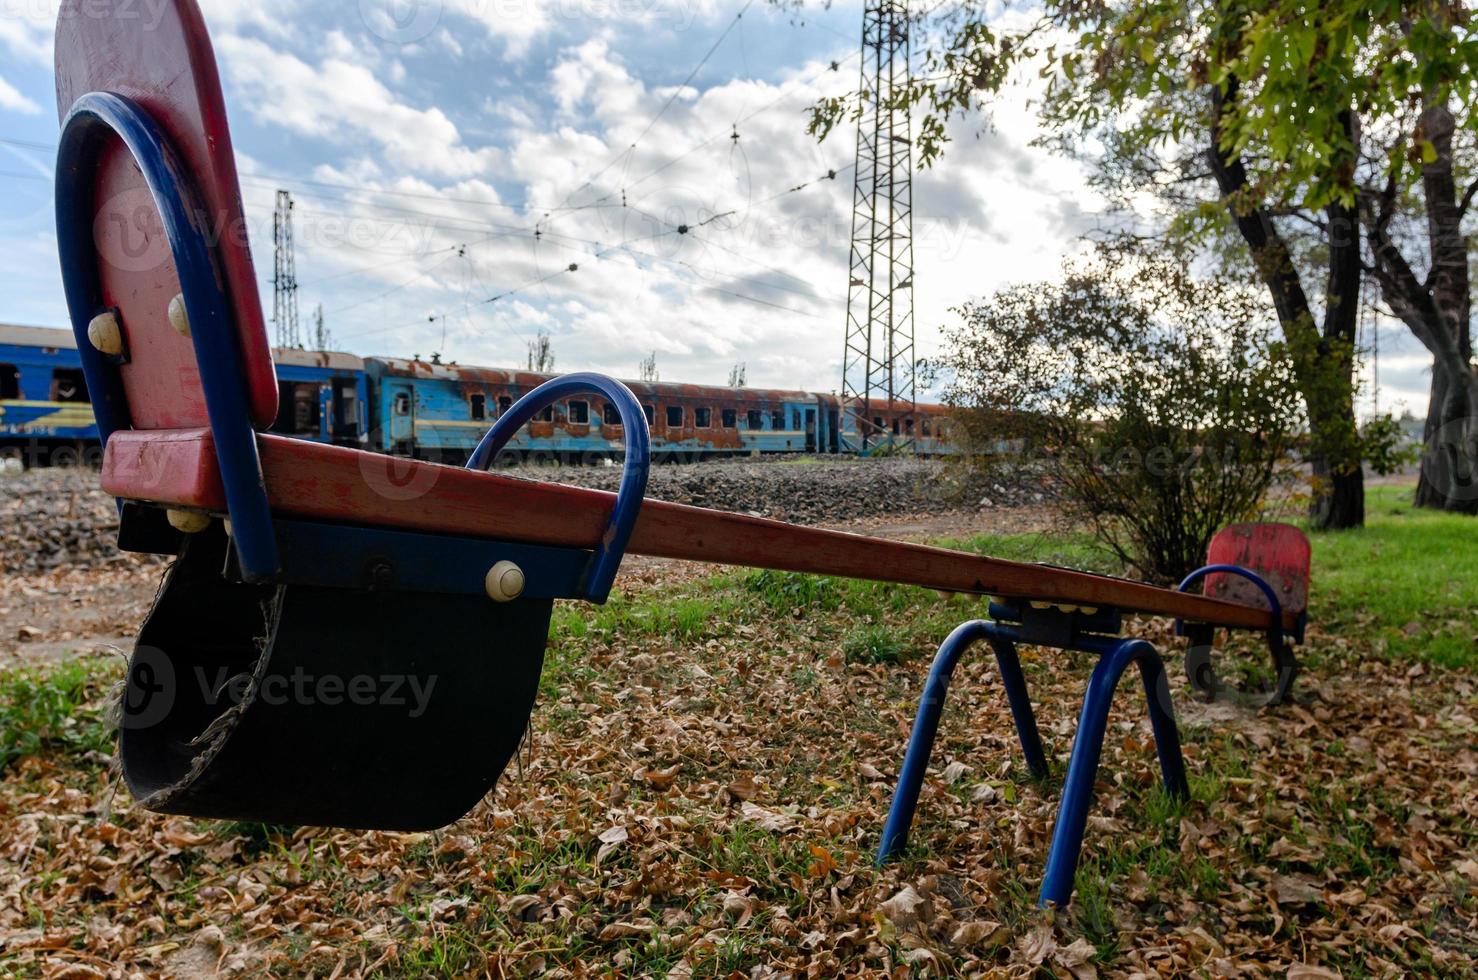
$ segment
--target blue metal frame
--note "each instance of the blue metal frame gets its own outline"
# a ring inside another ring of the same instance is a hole
[[[333,588],[485,596],[485,572],[500,561],[512,561],[524,571],[526,584],[521,598],[568,598],[581,596],[581,583],[590,562],[590,551],[394,529],[356,527],[290,519],[277,519],[275,526],[282,566],[277,580],[287,584],[303,584]]]
[[[978,639],[987,639],[995,652],[1025,760],[1034,777],[1045,778],[1048,768],[1016,650],[1018,642],[1039,643],[1098,655],[1098,661],[1085,694],[1038,904],[1064,906],[1070,899],[1110,707],[1120,678],[1131,662],[1139,665],[1166,791],[1181,798],[1190,795],[1164,667],[1153,646],[1143,640],[1104,635],[1097,631],[1117,631],[1120,616],[1113,609],[1086,613],[1001,605],[992,607],[992,616],[1013,622],[973,621],[958,627],[941,646],[927,680],[877,856],[880,865],[905,849],[951,676],[963,653]]]
[[[1184,592],[1210,574],[1233,574],[1252,582],[1268,600],[1272,623],[1266,634],[1267,645],[1272,656],[1277,677],[1276,686],[1267,703],[1271,705],[1281,704],[1290,693],[1300,666],[1283,628],[1283,609],[1275,589],[1260,575],[1249,569],[1231,564],[1213,564],[1197,569],[1185,577],[1178,586],[1178,591]],[[1187,668],[1193,683],[1201,686],[1203,682],[1197,675],[1197,664],[1208,665],[1213,628],[1200,624],[1189,625],[1176,619],[1175,633],[1191,638],[1191,648],[1188,652]],[[1306,610],[1299,618],[1292,639],[1302,643],[1307,616]],[[1204,689],[1210,697],[1212,681],[1206,679]]]
[[[69,312],[103,445],[114,431],[132,427],[118,366],[109,363],[88,341],[87,326],[104,309],[93,230],[96,170],[102,151],[117,137],[124,142],[141,171],[159,212],[181,285],[207,409],[233,529],[233,539],[245,575],[252,580],[269,580],[279,569],[278,555],[241,365],[241,354],[231,309],[206,236],[210,229],[196,192],[167,139],[146,112],[134,102],[110,93],[92,92],[77,99],[65,120],[58,152],[56,194],[58,245]]]
[[[479,443],[466,464],[468,469],[486,470],[514,435],[538,413],[555,402],[574,394],[594,393],[602,395],[615,405],[620,416],[625,438],[625,462],[615,504],[607,527],[591,558],[582,586],[583,597],[597,604],[607,600],[641,507],[650,469],[650,437],[644,413],[634,394],[621,382],[602,375],[585,372],[568,375],[546,382],[511,406],[497,421]]]

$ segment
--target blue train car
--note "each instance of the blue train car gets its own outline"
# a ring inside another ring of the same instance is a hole
[[[273,353],[279,389],[278,414],[270,431],[318,442],[358,447],[368,444],[370,428],[368,387],[362,358],[345,353],[276,348]]]
[[[325,443],[354,446],[461,465],[500,413],[554,375],[390,358],[361,359],[348,353],[274,349],[280,409],[270,431]],[[920,456],[953,453],[946,409],[924,404],[887,411],[808,392],[663,383],[626,382],[644,406],[656,459],[691,459],[739,455],[860,452],[865,431],[869,448],[891,442]],[[72,333],[67,330],[0,325],[0,452],[33,463],[91,461],[97,454],[98,437]],[[620,453],[624,435],[613,407],[595,397],[567,399],[528,424],[508,445],[513,454],[542,454],[569,460],[609,457]]]
[[[99,437],[72,331],[0,324],[0,453],[26,460],[28,465],[38,462],[74,463],[94,453]]]
[[[387,358],[369,358],[365,363],[375,424],[369,444],[381,452],[460,464],[503,410],[554,375]],[[627,381],[642,404],[651,430],[653,451],[658,458],[704,458],[716,456],[831,451],[833,426],[818,396],[804,392]],[[566,399],[528,424],[508,445],[510,452],[573,459],[609,456],[621,452],[623,433],[614,408],[598,397]]]

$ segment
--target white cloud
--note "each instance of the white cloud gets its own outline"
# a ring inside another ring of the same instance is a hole
[[[25,96],[5,80],[4,77],[0,77],[0,109],[11,110],[27,115],[36,115],[40,113],[40,107],[36,102]]]
[[[0,0],[0,48],[10,51],[23,60],[42,65],[51,65],[54,29],[59,5],[55,0]]]
[[[253,27],[275,37],[284,38],[294,35],[301,29],[304,20],[302,0],[199,0],[208,28],[215,38],[226,32],[235,32],[247,27]],[[141,3],[156,2],[158,0],[137,0]]]
[[[439,107],[417,108],[403,104],[365,65],[332,54],[339,42],[330,40],[330,51],[316,67],[256,39],[227,34],[217,40],[216,48],[226,65],[230,80],[257,120],[343,146],[346,137],[371,142],[386,152],[388,163],[397,169],[456,177],[489,173],[502,156],[495,148],[473,149],[463,144],[457,128]]]

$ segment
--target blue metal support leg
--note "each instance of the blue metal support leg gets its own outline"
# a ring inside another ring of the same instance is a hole
[[[942,644],[933,663],[922,694],[908,748],[883,833],[876,863],[883,863],[899,854],[906,845],[923,780],[931,754],[951,676],[961,657],[978,639],[987,639],[995,652],[1026,761],[1034,775],[1045,776],[1047,766],[1024,678],[1012,639],[998,624],[979,620],[962,624]]]
[[[1152,645],[1139,639],[1104,639],[1090,645],[1101,647],[1099,661],[1093,672],[1085,695],[1038,905],[1065,907],[1070,899],[1112,699],[1119,680],[1131,661],[1139,665],[1166,791],[1182,798],[1190,795],[1164,667]]]

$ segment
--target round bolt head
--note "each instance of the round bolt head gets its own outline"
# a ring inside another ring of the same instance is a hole
[[[523,593],[526,583],[525,575],[521,568],[513,562],[504,560],[497,563],[490,569],[485,578],[485,587],[489,597],[498,602],[506,602],[517,598]]]
[[[101,353],[112,356],[122,355],[123,349],[123,338],[120,324],[116,312],[109,310],[94,317],[89,323],[87,334],[90,343]]]
[[[167,514],[168,523],[177,530],[187,534],[199,533],[209,527],[211,520],[208,514],[195,511],[176,509],[168,509]]]
[[[192,335],[187,312],[182,294],[178,294],[171,299],[168,308],[168,318],[173,328],[182,336],[187,338]]]

